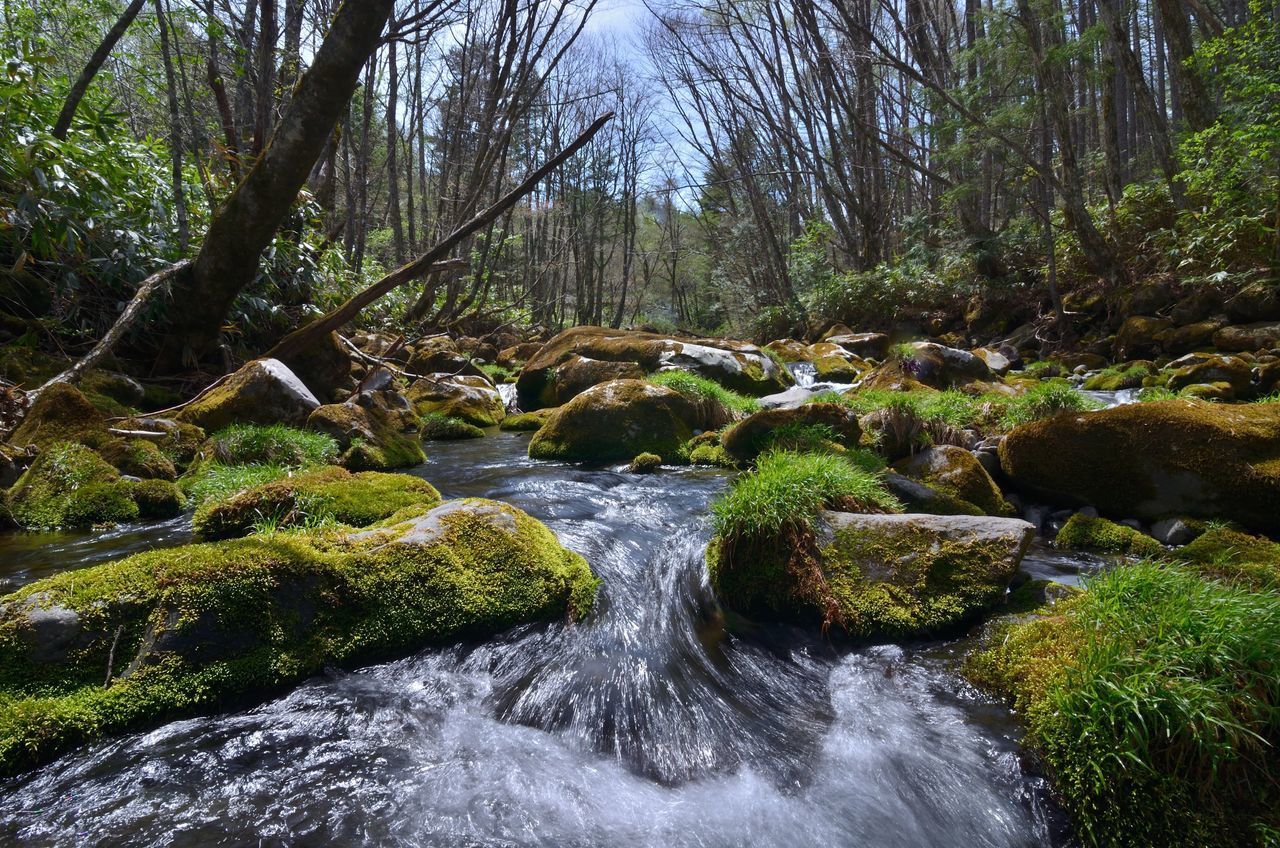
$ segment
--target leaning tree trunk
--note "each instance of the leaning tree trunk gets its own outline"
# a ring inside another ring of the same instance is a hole
[[[305,73],[264,152],[213,219],[193,266],[173,290],[174,318],[162,355],[162,367],[179,368],[184,360],[207,353],[216,342],[222,324],[235,297],[255,279],[262,253],[287,215],[355,89],[359,73],[376,46],[395,0],[363,0],[341,4],[309,70]]]
[[[65,139],[79,105],[93,80],[115,46],[126,32],[145,4],[146,0],[133,0],[120,16],[98,46],[72,87],[57,118],[52,134],[59,139]]]

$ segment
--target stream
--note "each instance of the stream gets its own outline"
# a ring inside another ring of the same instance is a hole
[[[524,627],[488,643],[436,650],[356,671],[334,670],[252,710],[195,718],[85,747],[33,773],[0,785],[0,845],[43,846],[729,846],[785,844],[789,847],[1066,846],[1064,819],[1048,798],[1044,780],[1023,770],[1011,715],[955,675],[959,648],[950,642],[838,649],[811,634],[787,628],[727,629],[704,578],[707,506],[730,475],[707,469],[668,469],[649,477],[526,459],[527,436],[495,432],[482,440],[429,445],[430,463],[416,470],[449,497],[482,496],[509,502],[547,523],[566,546],[584,554],[603,583],[596,611],[585,624]],[[183,520],[91,535],[0,539],[0,579],[16,584],[152,546],[185,543],[190,529]]]

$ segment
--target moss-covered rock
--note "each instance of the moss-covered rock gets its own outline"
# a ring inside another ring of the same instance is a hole
[[[1280,347],[1280,322],[1273,321],[1223,327],[1213,335],[1213,345],[1223,351],[1255,351]]]
[[[1100,517],[1077,513],[1069,518],[1056,536],[1055,545],[1061,549],[1136,556],[1157,556],[1164,552],[1164,548],[1153,538],[1133,528]]]
[[[809,346],[801,342],[791,339],[780,339],[769,342],[764,348],[771,352],[785,363],[802,362],[810,361]]]
[[[1204,355],[1192,354],[1170,364],[1166,385],[1172,391],[1177,392],[1196,384],[1226,383],[1232,396],[1246,397],[1251,390],[1252,364],[1240,356]]]
[[[896,463],[893,467],[900,473],[976,506],[980,512],[990,515],[1011,515],[1013,511],[997,485],[983,466],[968,450],[952,445],[940,445],[925,449]]]
[[[11,774],[45,761],[82,742],[203,710],[240,704],[298,682],[328,666],[350,666],[397,656],[428,646],[488,636],[522,623],[581,616],[591,608],[597,583],[583,558],[563,548],[547,528],[516,508],[488,501],[459,501],[425,509],[379,529],[265,536],[144,553],[120,561],[45,579],[0,600],[0,773]]]
[[[987,514],[983,509],[972,503],[957,496],[951,489],[929,485],[918,479],[893,471],[886,471],[883,475],[884,485],[892,494],[902,502],[908,512],[938,515],[958,515],[981,516]]]
[[[90,449],[72,442],[58,442],[47,447],[17,482],[9,494],[10,507],[14,518],[20,526],[30,529],[52,529],[64,527],[78,527],[132,520],[138,517],[138,508],[132,498],[129,486],[115,470]]]
[[[884,515],[822,512],[814,527],[816,541],[809,569],[799,568],[788,550],[780,557],[736,557],[715,542],[707,551],[712,580],[723,603],[736,610],[752,616],[834,624],[856,638],[910,638],[950,631],[1001,601],[1035,532],[1031,524],[1013,519],[968,516]]]
[[[433,507],[441,501],[438,491],[423,479],[408,475],[371,472],[352,473],[342,468],[328,467],[293,475],[202,504],[196,511],[193,521],[194,528],[204,539],[215,540],[246,535],[261,525],[278,529],[334,522],[355,527],[365,527],[388,518],[408,507]]]
[[[822,342],[810,347],[810,358],[814,365],[817,379],[826,382],[851,383],[857,380],[863,374],[870,370],[871,366],[860,357],[847,351],[841,346],[828,342]]]
[[[662,457],[652,453],[642,453],[634,457],[628,467],[628,472],[636,474],[647,474],[652,473],[658,470],[662,464]]]
[[[1138,360],[1102,370],[1087,377],[1082,386],[1086,391],[1117,391],[1141,388],[1148,377],[1155,373],[1154,363],[1147,360]]]
[[[104,415],[78,389],[66,383],[56,383],[41,392],[27,412],[18,428],[11,434],[9,441],[14,445],[43,447],[60,442],[75,442],[93,448],[101,447],[110,440]]]
[[[140,517],[146,519],[168,519],[182,514],[186,507],[186,497],[176,484],[167,480],[155,479],[134,481],[129,488],[130,494],[137,506]]]
[[[420,434],[422,439],[426,441],[435,440],[464,440],[484,437],[485,431],[480,428],[459,419],[450,417],[437,413],[430,413],[421,417],[420,426]]]
[[[519,432],[534,432],[541,428],[557,410],[559,407],[551,407],[529,412],[506,416],[499,426],[501,430]]]
[[[533,458],[608,462],[628,460],[640,453],[655,453],[669,462],[686,462],[685,445],[703,423],[701,405],[679,392],[640,380],[619,380],[592,387],[558,409],[530,441],[529,456]]]
[[[320,404],[316,397],[290,369],[278,360],[268,358],[249,362],[223,382],[209,390],[178,412],[178,419],[212,432],[234,423],[302,425]]]
[[[936,389],[964,388],[968,390],[984,390],[988,387],[1000,384],[1001,380],[982,359],[967,351],[927,342],[916,342],[895,348],[890,358],[867,374],[862,383],[863,388],[911,391],[923,386]]]
[[[1173,323],[1167,319],[1149,316],[1135,315],[1126,319],[1116,333],[1114,348],[1117,360],[1128,360],[1144,358],[1153,358],[1161,354],[1162,350],[1159,338],[1161,334],[1173,327]]]
[[[461,420],[478,427],[491,427],[499,424],[505,416],[505,406],[500,394],[487,377],[477,377],[462,375],[416,380],[405,393],[419,415],[435,413]]]
[[[1195,565],[1199,571],[1219,579],[1242,583],[1255,588],[1273,590],[1280,589],[1280,545],[1267,539],[1249,535],[1227,527],[1210,527],[1196,539],[1175,553],[1178,559]]]
[[[98,452],[110,464],[124,474],[141,478],[173,481],[178,475],[178,469],[173,457],[165,453],[158,443],[146,438],[134,438],[113,440],[104,445]]]
[[[744,394],[758,396],[770,394],[787,388],[793,381],[788,372],[756,346],[747,343],[716,339],[678,339],[653,333],[584,326],[566,330],[555,337],[527,362],[516,383],[520,408],[532,410],[550,404],[555,395],[547,395],[548,385],[554,385],[557,367],[576,356],[599,361],[635,363],[646,373],[675,368],[691,371],[716,382],[728,389]]]
[[[562,405],[592,386],[618,379],[643,379],[647,374],[640,365],[634,362],[598,360],[580,356],[574,354],[554,368],[539,398],[540,406],[553,407]]]
[[[365,392],[342,404],[325,405],[316,409],[307,420],[307,429],[327,434],[336,440],[341,451],[338,463],[349,469],[359,471],[384,471],[421,465],[426,458],[416,433],[417,417],[404,399],[392,392]]]
[[[749,462],[770,448],[798,449],[819,448],[825,443],[851,448],[856,447],[861,436],[861,431],[856,413],[848,407],[833,403],[813,403],[790,409],[775,409],[758,412],[733,425],[723,432],[720,440],[725,451],[736,461]]]
[[[852,354],[861,357],[868,357],[882,360],[888,355],[890,344],[890,337],[882,333],[829,332],[821,341],[836,344]]]
[[[1152,520],[1171,515],[1231,519],[1265,532],[1280,532],[1280,416],[1280,404],[1255,404],[1228,406],[1189,400],[1171,400],[1122,406],[1095,412],[1061,415],[1019,427],[1009,434],[1000,447],[1001,468],[1018,486],[1058,502],[1091,504],[1106,514]]]

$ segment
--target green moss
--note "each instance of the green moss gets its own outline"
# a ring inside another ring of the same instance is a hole
[[[906,475],[920,481],[933,489],[977,508],[977,514],[1000,515],[1012,515],[1013,510],[994,481],[981,464],[967,449],[943,444],[897,462],[894,467]]]
[[[166,480],[151,479],[137,481],[131,484],[130,494],[137,506],[140,517],[148,519],[168,519],[180,515],[186,507],[186,497],[176,484]]]
[[[971,619],[978,612],[1001,601],[1021,554],[1007,539],[945,538],[929,527],[899,526],[870,529],[836,528],[833,541],[819,552],[829,594],[839,608],[838,622],[847,633],[857,637],[908,638],[945,632]]]
[[[736,460],[726,452],[722,445],[718,444],[700,444],[692,448],[689,452],[689,464],[727,468],[738,468],[739,466]]]
[[[1120,567],[1091,581],[1086,592],[1056,605],[1053,615],[999,626],[965,665],[973,680],[1008,697],[1027,724],[1026,743],[1039,755],[1085,844],[1135,848],[1158,845],[1176,848],[1263,846],[1280,821],[1274,788],[1280,784],[1280,760],[1273,755],[1280,738],[1280,676],[1275,673],[1275,645],[1280,644],[1280,595],[1227,585],[1185,568],[1146,563]]]
[[[445,505],[397,526],[366,534],[283,534],[144,553],[121,561],[41,580],[5,598],[0,621],[0,773],[10,774],[43,762],[78,743],[199,711],[234,705],[306,678],[327,666],[348,666],[400,655],[426,646],[488,636],[522,623],[585,615],[591,608],[597,584],[583,558],[561,547],[548,529],[514,507],[475,500]],[[60,644],[36,643],[27,611],[53,608],[75,617],[74,639]]]
[[[503,419],[499,426],[502,431],[531,432],[536,431],[542,427],[556,408],[547,408],[532,412],[510,415]]]
[[[15,484],[9,497],[13,516],[21,526],[31,529],[51,529],[130,520],[138,516],[137,508],[115,470],[90,449],[76,443],[62,442],[47,446],[33,464]]]
[[[1170,515],[1230,519],[1264,532],[1280,531],[1280,513],[1273,506],[1280,498],[1280,408],[1272,406],[1211,404],[1186,400],[1125,405],[1090,413],[1057,416],[1014,429],[1000,446],[1001,467],[1020,487],[1053,500],[1090,503],[1103,512],[1154,520]]]
[[[66,383],[56,383],[41,392],[26,414],[21,424],[8,438],[11,443],[17,445],[35,445],[42,448],[59,442],[74,442],[98,449],[110,439],[103,414],[76,388]]]
[[[1087,378],[1083,385],[1083,389],[1090,391],[1114,391],[1141,388],[1145,379],[1153,374],[1155,370],[1152,363],[1144,361],[1121,366],[1109,367]]]
[[[728,453],[740,462],[750,462],[760,454],[773,449],[799,452],[812,451],[840,452],[858,446],[861,430],[856,416],[847,406],[835,404],[808,404],[792,409],[776,409],[759,412],[727,429],[722,435],[721,442]]]
[[[484,430],[459,419],[446,416],[436,413],[429,413],[421,418],[420,432],[423,440],[453,440],[481,438],[485,435]]]
[[[214,500],[207,500],[197,509],[193,521],[194,530],[207,539],[221,539],[245,535],[262,526],[275,528],[316,526],[334,522],[355,527],[364,527],[386,519],[411,506],[432,507],[440,502],[440,494],[427,481],[408,475],[365,472],[353,474],[342,468],[330,467],[286,477]]]
[[[638,380],[618,380],[594,386],[558,409],[532,437],[528,451],[531,458],[607,462],[626,461],[640,453],[655,453],[669,463],[686,463],[685,445],[694,434],[695,426],[703,422],[704,409],[701,403],[671,389]]]
[[[1280,590],[1280,545],[1263,538],[1253,536],[1222,526],[1215,526],[1208,529],[1196,539],[1176,552],[1176,556],[1208,576],[1261,589]]]
[[[403,415],[377,405],[368,408],[352,403],[325,405],[314,411],[308,421],[308,428],[328,434],[337,439],[342,451],[337,461],[346,468],[356,471],[386,471],[417,466],[425,462],[426,458],[419,437],[405,430],[410,426]]]
[[[292,468],[300,468],[330,464],[337,458],[339,450],[335,439],[323,433],[312,432],[280,425],[233,424],[215,433],[206,446],[206,455],[220,465],[277,465]]]
[[[127,440],[120,439],[109,445],[102,448],[99,452],[104,459],[124,474],[149,479],[174,480],[177,476],[177,468],[172,457],[165,453],[159,445],[147,439],[136,438]]]
[[[1076,513],[1069,518],[1057,535],[1054,545],[1065,550],[1078,550],[1137,556],[1158,556],[1164,552],[1163,546],[1153,538],[1130,527],[1112,522],[1104,518],[1088,516],[1082,513]]]
[[[659,469],[662,464],[662,458],[656,454],[648,453],[642,453],[633,458],[628,469],[631,473],[642,474],[646,474],[651,473]]]

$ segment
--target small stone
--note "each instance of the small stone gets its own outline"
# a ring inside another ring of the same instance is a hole
[[[1185,545],[1194,540],[1196,536],[1195,532],[1182,518],[1168,518],[1155,522],[1151,528],[1151,535],[1158,541],[1165,545],[1174,545],[1178,546]]]

